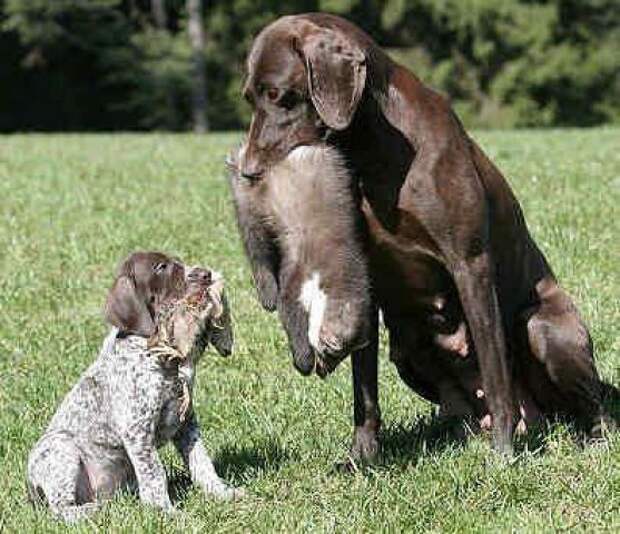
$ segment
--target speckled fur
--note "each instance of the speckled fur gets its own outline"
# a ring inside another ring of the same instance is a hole
[[[28,490],[33,501],[46,501],[55,516],[69,522],[79,520],[97,509],[101,502],[121,489],[138,490],[142,501],[166,511],[173,510],[168,493],[165,471],[157,453],[159,447],[172,440],[189,470],[193,481],[207,493],[226,499],[239,497],[243,491],[228,486],[218,476],[206,451],[192,407],[182,410],[183,392],[193,391],[195,363],[206,343],[206,336],[202,336],[200,350],[191,350],[191,357],[177,363],[156,355],[147,338],[134,335],[121,336],[115,326],[105,339],[97,359],[85,372],[63,401],[44,434],[32,450],[28,462]]]

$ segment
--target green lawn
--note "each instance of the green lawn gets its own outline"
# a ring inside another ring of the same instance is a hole
[[[461,447],[431,440],[433,406],[412,394],[396,375],[383,349],[380,388],[384,420],[385,457],[382,465],[350,476],[333,471],[334,462],[345,458],[351,434],[350,364],[345,362],[328,381],[302,377],[293,369],[278,318],[259,309],[237,233],[222,163],[225,153],[239,140],[239,135],[21,135],[0,138],[0,395],[0,531],[41,532],[66,530],[43,512],[32,509],[25,501],[25,458],[64,395],[95,356],[106,331],[100,311],[119,259],[134,249],[160,249],[221,270],[227,278],[236,331],[236,350],[229,360],[209,351],[199,370],[195,406],[220,475],[247,488],[249,497],[237,503],[213,502],[194,489],[179,492],[181,514],[169,518],[143,506],[131,495],[121,495],[80,529],[110,531],[352,531],[544,531],[569,529],[618,531],[620,527],[620,434],[613,435],[608,444],[584,448],[571,428],[558,424],[520,448],[516,461],[508,466],[490,452],[488,441],[482,436]],[[620,325],[620,129],[532,132],[481,132],[476,136],[509,179],[521,201],[531,229],[564,286],[571,292],[590,326],[602,376],[618,383]],[[179,478],[182,465],[172,449],[162,451],[171,478]]]

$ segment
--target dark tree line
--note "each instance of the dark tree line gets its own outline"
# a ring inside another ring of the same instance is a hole
[[[239,94],[243,72],[243,59],[254,35],[266,24],[282,14],[323,10],[343,15],[359,24],[396,58],[414,70],[423,80],[450,96],[461,117],[470,125],[499,127],[567,125],[590,125],[620,121],[620,0],[0,0],[0,131],[30,130],[203,129],[240,128],[249,114]]]

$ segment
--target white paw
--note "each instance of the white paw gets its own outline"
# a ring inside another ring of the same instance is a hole
[[[223,486],[216,489],[211,492],[214,497],[220,500],[227,501],[231,501],[238,500],[244,498],[247,494],[245,489],[228,486]]]

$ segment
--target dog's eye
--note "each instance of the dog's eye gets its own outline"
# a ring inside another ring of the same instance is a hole
[[[277,101],[279,96],[280,92],[277,88],[273,87],[267,88],[265,93],[268,99],[272,102],[273,102]]]
[[[154,273],[159,274],[160,274],[165,271],[165,270],[167,267],[167,263],[165,262],[159,262],[153,266],[153,269]]]

